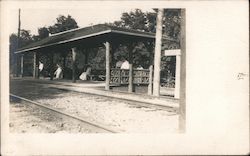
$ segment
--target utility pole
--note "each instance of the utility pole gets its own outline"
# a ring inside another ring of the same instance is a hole
[[[158,9],[157,19],[156,32],[155,52],[154,59],[154,70],[153,87],[153,95],[155,96],[159,96],[160,94],[160,70],[161,58],[161,54],[162,36],[162,25],[164,9]]]
[[[180,67],[181,65],[180,74],[180,99],[179,116],[179,131],[181,132],[185,132],[186,128],[186,37],[185,39],[186,31],[186,24],[185,20],[186,16],[185,9],[181,9],[181,18],[180,33],[181,37],[180,38],[181,56]]]
[[[21,22],[20,18],[21,10],[19,7],[18,14],[18,28],[17,43],[17,47],[16,51],[19,47],[19,43],[20,45],[19,41],[20,43],[20,34]],[[17,78],[18,76],[18,71],[19,67],[18,69],[19,62],[18,64],[19,60],[18,54],[15,54],[15,61],[16,65],[14,66],[16,66],[15,73]]]

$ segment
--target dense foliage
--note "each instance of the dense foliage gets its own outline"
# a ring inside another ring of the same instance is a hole
[[[73,29],[78,28],[77,22],[76,22],[74,18],[73,18],[69,15],[66,17],[62,15],[58,15],[60,16],[56,19],[58,21],[52,26],[51,26],[48,28],[50,33],[52,34],[61,32]]]
[[[146,32],[150,32],[155,33],[156,31],[156,23],[157,9],[155,9],[155,12],[149,12],[143,13],[140,9],[136,9],[133,11],[123,13],[121,19],[118,21],[113,22],[115,23],[110,23],[111,25],[131,29],[133,29]],[[180,9],[164,9],[163,28],[163,35],[169,38],[176,40],[176,42],[169,43],[163,42],[162,48],[163,50],[168,49],[175,49],[179,48],[180,32],[180,20],[181,18],[180,13]],[[151,59],[154,45],[153,44],[149,45],[149,43],[139,42],[135,44],[133,51],[133,58],[134,58],[133,62],[135,67],[141,64],[144,68],[148,68],[150,62],[148,61]],[[171,75],[175,75],[175,57],[168,57],[162,56],[161,67],[163,71]],[[118,51],[117,55],[127,56],[128,50],[127,48],[123,48]]]

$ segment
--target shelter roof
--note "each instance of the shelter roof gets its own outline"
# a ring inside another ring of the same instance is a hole
[[[140,31],[131,29],[123,28],[112,26],[105,24],[97,24],[99,25],[95,25],[87,27],[74,29],[62,32],[56,34],[52,34],[52,35],[42,40],[29,44],[29,45],[19,49],[14,53],[21,53],[30,51],[58,45],[62,44],[66,44],[74,42],[81,40],[81,41],[88,40],[91,38],[91,42],[93,42],[97,41],[100,37],[101,35],[104,39],[104,35],[106,38],[108,34],[110,38],[114,37],[115,39],[122,38],[126,37],[126,39],[133,38],[137,38],[149,40],[154,40],[155,38],[155,34],[153,33]],[[164,37],[164,39],[168,40],[172,40],[171,39]],[[99,38],[95,40],[92,39],[94,38]]]

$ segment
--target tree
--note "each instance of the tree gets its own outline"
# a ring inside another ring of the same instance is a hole
[[[146,30],[146,23],[147,19],[146,18],[145,13],[144,13],[139,9],[135,9],[134,13],[132,10],[130,13],[123,13],[121,19],[122,22],[125,27],[132,29],[144,31]]]
[[[132,11],[128,13],[127,12],[123,13],[121,18],[119,21],[115,21],[112,25],[120,27],[124,27],[129,29],[133,29],[143,31],[156,33],[156,21],[157,9],[153,10],[156,12],[148,12],[144,13],[139,9],[135,9],[135,11]],[[171,38],[179,40],[180,28],[180,20],[181,18],[180,13],[180,9],[164,9],[163,28],[163,35],[165,35]]]
[[[44,27],[40,27],[42,28],[38,28],[38,32],[39,36],[41,39],[45,38],[49,36],[49,32],[48,28]]]
[[[66,31],[72,29],[78,28],[77,22],[76,22],[74,18],[72,18],[69,14],[66,18],[64,15],[59,15],[58,19],[57,17],[56,20],[57,21],[53,26],[49,26],[49,28],[48,28],[50,33],[52,34],[61,32]]]
[[[148,12],[146,13],[147,25],[147,30],[148,32],[152,32],[155,33],[156,31],[156,16],[157,16],[155,12]]]
[[[33,42],[33,40],[32,35],[31,35],[29,30],[25,30],[23,29],[21,30],[20,31],[20,35],[19,42],[18,42],[18,38],[17,34],[13,33],[10,35],[9,40],[9,45],[10,57],[9,55],[10,59],[10,69],[12,73],[15,70],[13,69],[15,64],[16,64],[14,57],[15,54],[13,53],[19,48],[21,48]],[[18,43],[18,45],[16,44]]]
[[[18,34],[12,33],[9,38],[10,46],[10,51],[16,51],[17,49],[17,48],[21,48],[33,42],[33,40],[32,35],[31,35],[29,30],[25,30],[23,28],[20,32],[19,45],[19,47],[17,47],[18,38],[17,35]]]
[[[33,35],[33,37],[32,37],[34,41],[38,41],[43,39],[49,36],[49,31],[47,27],[40,27],[42,28],[38,28],[38,35]]]
[[[154,9],[154,12],[148,12],[144,13],[139,9],[135,9],[135,10],[128,13],[128,12],[123,13],[121,18],[119,21],[115,21],[112,25],[125,28],[131,29],[135,29],[141,31],[156,33],[156,18],[158,10],[159,9]],[[180,13],[180,9],[164,9],[163,24],[163,35],[173,39],[177,40],[177,42],[173,42],[165,41],[163,39],[162,46],[163,44],[162,49],[176,49],[180,47],[180,42],[179,44],[180,36],[180,20],[181,18]],[[152,48],[153,44],[149,45],[148,43],[137,42],[134,46],[133,52],[134,64],[136,65],[140,64],[145,68],[149,67],[150,53],[152,53]],[[175,57],[162,57],[161,60],[161,68],[163,72],[164,77],[166,75],[165,73],[172,75],[174,75],[175,71]],[[128,52],[127,48],[124,48],[120,47],[119,49],[119,53],[114,54],[116,59],[116,55],[122,55],[124,56]],[[125,46],[124,44],[123,47]]]
[[[180,13],[180,9],[165,9],[164,20],[163,25],[164,27],[163,32],[165,35],[178,40],[179,43],[180,27],[180,21],[181,17]]]

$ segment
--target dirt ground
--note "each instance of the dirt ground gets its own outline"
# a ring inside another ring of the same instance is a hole
[[[69,121],[63,118],[50,113],[50,112],[45,111],[38,108],[30,105],[24,102],[20,103],[12,102],[10,104],[10,121],[9,126],[11,134],[12,133],[96,133],[96,131],[92,128],[87,127],[83,127],[82,125],[72,122]]]
[[[178,128],[178,116],[175,111],[170,109],[166,110],[164,109],[143,107],[129,103],[125,101],[116,100],[111,98],[97,96],[66,91],[59,90],[55,88],[50,88],[49,85],[33,84],[21,83],[23,82],[11,82],[11,93],[42,103],[80,117],[85,118],[91,121],[102,124],[111,128],[118,129],[125,133],[160,133],[177,132]],[[21,132],[26,130],[37,122],[42,122],[31,114],[34,110],[27,111],[23,111],[24,115],[19,116],[14,112],[19,111],[19,108],[15,106],[11,106],[10,109],[11,122],[18,127],[17,129],[11,128],[12,132]],[[49,125],[50,123],[40,126],[35,126],[38,132],[54,132],[53,126],[60,125],[62,124],[60,119],[55,119],[57,124],[55,125]],[[70,132],[79,132],[79,128],[72,126]],[[48,126],[50,130],[39,129],[43,126]],[[23,120],[28,122],[22,124]]]

